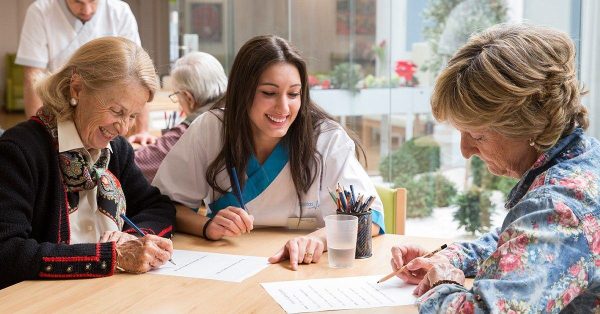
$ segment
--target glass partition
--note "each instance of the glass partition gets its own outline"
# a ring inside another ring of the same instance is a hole
[[[173,8],[178,10],[178,22],[175,26],[179,34],[179,53],[198,50],[214,54],[229,70],[236,52],[247,39],[259,34],[276,34],[289,40],[301,50],[309,65],[311,94],[314,100],[360,138],[367,157],[366,169],[376,183],[393,187],[406,187],[408,191],[408,209],[407,234],[463,238],[501,224],[506,213],[503,208],[503,194],[510,189],[514,181],[491,177],[480,160],[470,162],[461,157],[458,133],[447,125],[437,123],[431,116],[429,100],[436,75],[452,55],[472,33],[498,23],[526,21],[530,23],[547,25],[566,31],[579,46],[581,1],[541,0],[294,0],[238,0],[178,0]],[[474,204],[466,202],[471,187],[480,184],[486,195]]]

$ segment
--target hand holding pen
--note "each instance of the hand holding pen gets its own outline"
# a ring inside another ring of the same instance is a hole
[[[142,237],[146,236],[146,233],[142,230],[134,223],[123,213],[120,215],[123,220],[124,220],[125,223],[135,230],[138,235]],[[176,265],[172,260],[172,259],[167,260],[174,265]]]
[[[148,234],[134,240],[127,241],[121,244],[116,245],[116,267],[121,270],[134,273],[144,273],[154,268],[158,268],[164,264],[171,258],[173,251],[173,245],[170,239],[163,238],[155,235]],[[123,213],[121,216],[125,221],[130,221],[125,216]],[[144,233],[141,229],[137,228],[140,232]],[[131,227],[134,228],[135,224]]]
[[[243,198],[242,192],[237,174],[236,169],[232,167],[230,174],[232,193],[239,203],[241,207],[233,206],[229,206],[218,211],[213,218],[210,218],[205,222],[203,230],[203,236],[210,240],[218,240],[225,236],[238,236],[244,233],[250,232],[253,228],[254,217],[248,213]]]
[[[444,256],[432,261],[428,260],[441,250],[445,249],[448,246],[445,244],[432,252],[428,252],[418,246],[410,245],[406,245],[394,246],[392,249],[392,257],[391,264],[394,271],[380,279],[378,283],[384,282],[394,276],[398,276],[405,281],[412,284],[416,284],[420,282],[429,269],[433,266],[434,263],[450,263]]]

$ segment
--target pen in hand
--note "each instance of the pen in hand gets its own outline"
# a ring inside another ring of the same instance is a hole
[[[396,271],[393,272],[385,276],[376,282],[379,283],[383,282],[398,274],[402,273],[406,268],[407,264],[406,264]],[[429,253],[422,256],[420,257],[427,258],[428,258],[432,256],[442,250],[446,248],[448,246],[445,244],[444,243],[441,247]]]
[[[124,221],[138,233],[138,235],[142,236],[142,237],[146,235],[145,232],[144,232],[127,217],[126,216],[126,215],[122,213],[120,216]],[[169,262],[173,264],[173,265],[177,265],[171,260],[173,259],[169,259]]]

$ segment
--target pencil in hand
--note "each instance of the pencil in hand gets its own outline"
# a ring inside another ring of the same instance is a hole
[[[134,223],[123,213],[119,215],[124,221],[127,224],[135,230],[138,234],[138,235],[142,236],[142,237],[146,235],[144,231],[142,230]],[[173,259],[169,259],[169,262],[173,264],[173,265],[177,265],[171,260]]]
[[[379,283],[383,282],[401,273],[406,270],[406,268],[407,264],[406,264],[396,271],[393,272],[385,276],[376,282]],[[433,251],[422,256],[420,257],[427,258],[428,258],[439,252],[447,247],[447,244],[443,244],[441,247]]]

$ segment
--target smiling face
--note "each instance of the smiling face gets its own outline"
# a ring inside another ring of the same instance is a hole
[[[301,79],[298,70],[295,66],[288,63],[276,63],[269,67],[261,74],[249,114],[253,134],[254,146],[257,156],[261,151],[266,151],[270,152],[275,146],[286,134],[288,130],[296,118],[301,105]]]
[[[466,130],[457,128],[461,134],[461,151],[463,156],[468,159],[473,155],[480,157],[486,164],[488,169],[492,174],[516,178],[518,179],[531,167],[538,157],[539,153],[535,149],[529,145],[529,139],[514,139],[508,138],[497,132],[489,130]]]
[[[149,90],[138,82],[133,81],[123,85],[117,85],[96,95],[89,92],[86,88],[82,86],[79,78],[75,74],[71,84],[71,96],[78,100],[78,105],[75,107],[73,119],[77,130],[82,141],[86,149],[102,149],[112,140],[118,135],[125,136],[148,100],[150,94]]]

